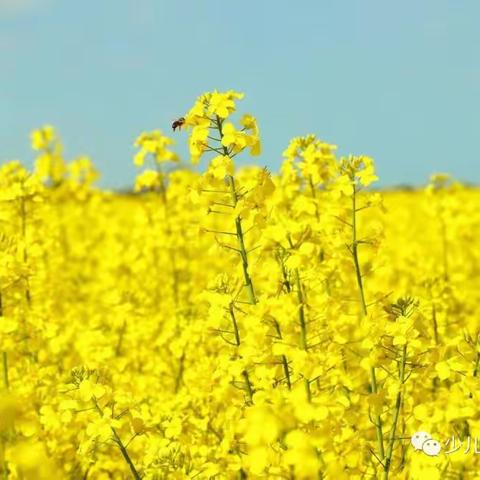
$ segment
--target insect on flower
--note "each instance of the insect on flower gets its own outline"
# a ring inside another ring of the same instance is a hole
[[[182,126],[183,126],[185,122],[185,118],[184,117],[180,117],[172,122],[172,128],[174,132],[177,128],[180,130]]]

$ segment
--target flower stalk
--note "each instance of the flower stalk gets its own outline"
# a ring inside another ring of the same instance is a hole
[[[355,182],[355,176],[353,172],[351,176],[352,184],[352,221],[351,225],[352,231],[352,242],[350,250],[353,260],[358,290],[359,291],[361,312],[364,318],[367,314],[367,306],[365,296],[362,271],[361,270],[358,249],[357,214],[357,193],[358,193]],[[374,418],[374,422],[376,431],[376,438],[378,447],[378,459],[384,466],[385,452],[385,442],[383,430],[383,425],[381,415],[377,414]],[[378,388],[375,367],[370,368],[370,385],[372,394],[378,394]]]
[[[403,400],[402,396],[403,388],[405,381],[405,369],[407,357],[407,344],[405,344],[402,349],[401,358],[399,368],[399,389],[397,393],[396,398],[392,422],[390,430],[386,455],[383,464],[384,465],[383,480],[388,480],[392,462],[396,431]]]
[[[115,428],[112,425],[110,428],[112,432],[114,442],[118,447],[131,472],[134,479],[139,480],[142,478],[136,468],[128,452],[126,447],[119,436]],[[95,397],[92,397],[92,401],[95,409],[101,418],[104,414],[97,401]]]

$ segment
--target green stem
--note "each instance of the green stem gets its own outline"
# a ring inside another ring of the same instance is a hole
[[[357,230],[356,207],[356,195],[357,193],[355,184],[353,184],[352,207],[352,244],[351,251],[355,268],[356,278],[360,296],[360,301],[363,315],[367,315],[367,307],[366,303],[361,270],[360,265],[358,250]]]
[[[290,391],[292,386],[291,381],[290,371],[286,355],[282,355],[281,358],[283,369],[287,383],[288,388]],[[288,293],[291,293],[291,288],[289,280],[288,282],[287,272],[284,264],[281,258],[277,257],[277,260],[281,268],[282,276],[283,280],[283,284],[286,288]],[[282,339],[282,335],[280,326],[277,320],[275,320],[275,328],[280,339]]]
[[[238,480],[246,480],[247,478],[247,476],[244,470],[242,469],[240,469],[237,476]]]
[[[300,307],[299,310],[300,337],[300,345],[303,350],[308,350],[307,333],[306,322],[305,317],[304,302],[303,287],[301,282],[299,273],[298,269],[295,269],[296,282],[297,290],[297,296]]]
[[[235,342],[237,346],[239,346],[241,342],[240,337],[238,325],[233,308],[233,304],[230,304],[229,310],[232,321],[233,328],[234,332]]]
[[[129,455],[126,447],[121,440],[115,428],[110,426],[115,442],[119,448],[121,453],[130,469],[132,475],[135,480],[140,480],[141,477],[131,459]],[[95,397],[92,397],[92,401],[97,412],[103,418],[103,412],[98,403]]]
[[[311,389],[310,380],[306,378],[304,378],[304,383],[308,402],[310,403],[312,399],[312,394]]]
[[[318,208],[316,192],[315,186],[311,175],[309,175],[308,179],[312,197],[313,201],[314,199],[315,210],[315,214],[317,222],[320,221],[319,209]]]
[[[356,198],[357,192],[354,178],[352,178],[353,185],[352,204],[352,243],[351,252],[353,259],[358,289],[360,297],[361,311],[363,316],[367,316],[367,307],[364,290],[362,275],[359,258],[358,250],[357,227],[357,220],[356,215],[357,211],[356,204]],[[383,462],[385,457],[384,440],[382,420],[380,414],[375,416],[375,421],[376,435],[378,447],[379,459]],[[378,391],[378,387],[376,377],[375,369],[373,366],[370,371],[370,378],[372,394],[376,394]]]
[[[9,382],[8,367],[8,363],[7,352],[2,352],[2,361],[3,377],[4,385],[5,389],[9,390]]]
[[[305,299],[303,286],[301,281],[299,271],[297,267],[295,270],[295,281],[297,289],[297,298],[299,305],[299,314],[300,336],[300,345],[303,350],[308,350],[307,332],[305,316]],[[288,240],[290,248],[294,249],[294,245],[291,239],[290,235],[288,235]],[[284,278],[286,278],[285,275],[284,273]]]
[[[243,274],[249,300],[249,303],[253,305],[257,303],[257,299],[255,293],[252,280],[248,270],[248,257],[245,245],[241,218],[238,215],[235,220],[236,233],[240,255],[241,257]],[[230,191],[233,205],[236,206],[238,202],[238,196],[236,190],[234,176],[229,176]]]
[[[133,477],[136,480],[140,480],[141,478],[140,474],[139,474],[134,465],[130,457],[126,448],[122,442],[115,429],[115,428],[111,427],[111,428],[115,441],[121,452],[121,453],[129,467]]]
[[[300,277],[299,270],[295,268],[295,279],[297,290],[297,298],[299,305],[299,314],[300,336],[300,345],[303,350],[308,351],[308,347],[307,332],[305,314],[305,300],[303,286]],[[304,383],[305,389],[307,396],[308,401],[310,402],[312,397],[311,388],[309,379],[304,378]],[[289,235],[288,240],[291,249],[295,247]]]
[[[118,336],[117,344],[115,350],[115,354],[117,357],[121,355],[121,353],[124,337],[126,330],[127,324],[126,320],[124,320],[120,329]]]
[[[234,333],[235,339],[235,343],[237,347],[241,345],[240,335],[238,325],[233,308],[233,304],[231,304],[229,308],[230,315],[232,322]],[[242,377],[244,378],[246,390],[248,395],[249,402],[253,404],[253,388],[248,375],[248,373],[245,369],[242,373]]]
[[[300,277],[298,269],[295,269],[297,292],[297,296],[300,307],[299,310],[300,337],[300,345],[303,350],[308,351],[307,332],[305,316],[303,288]],[[308,378],[304,378],[304,382],[305,388],[307,395],[308,402],[312,402],[311,401],[312,396],[310,382]]]
[[[384,445],[384,438],[383,433],[382,420],[380,415],[376,415],[375,420],[376,433],[378,448],[379,455],[379,459],[383,462],[385,456]],[[376,379],[375,368],[371,367],[371,389],[373,394],[377,394],[378,390]]]
[[[473,374],[474,377],[477,377],[480,363],[480,352],[477,352],[477,354],[474,367]]]
[[[248,270],[248,259],[247,250],[245,246],[241,217],[237,216],[235,220],[236,233],[242,264],[243,273],[250,304],[257,304],[257,300],[253,286],[253,283]],[[236,207],[239,200],[237,191],[236,190],[234,175],[228,175],[227,177],[230,189],[231,198],[234,209]],[[217,116],[215,124],[218,130],[220,137],[220,143],[222,140],[224,135],[223,134],[222,119]],[[230,156],[229,153],[228,148],[222,145],[223,153],[226,156]]]
[[[236,235],[242,263],[242,267],[245,284],[250,304],[254,306],[257,302],[252,280],[248,270],[248,259],[247,250],[245,246],[241,217],[237,216],[235,220]],[[239,200],[233,175],[229,175],[228,178],[232,203],[234,208],[236,207]],[[253,403],[253,389],[247,370],[245,370],[241,373],[244,379],[247,392],[250,403]],[[233,310],[231,306],[230,311],[232,319],[237,346],[240,346],[240,339],[238,327]],[[220,137],[220,142],[222,141],[223,137],[222,121],[217,115],[216,120],[216,124]],[[222,146],[224,155],[229,156],[228,149],[224,146]]]
[[[241,372],[244,379],[249,403],[253,405],[253,395],[254,393],[252,385],[247,371],[245,370]]]
[[[178,393],[179,390],[182,382],[185,368],[185,351],[183,351],[179,362],[179,366],[177,374],[175,379],[175,383],[174,392]]]
[[[383,480],[388,480],[393,454],[393,449],[394,445],[397,426],[402,404],[402,391],[403,385],[405,381],[405,369],[407,354],[407,345],[404,345],[401,358],[399,375],[400,387],[397,393],[395,406],[392,423],[390,431],[388,443],[387,452],[385,459],[384,464]]]
[[[290,371],[289,369],[287,357],[284,355],[282,355],[281,358],[283,368],[285,376],[287,383],[288,389],[291,390],[291,384]]]

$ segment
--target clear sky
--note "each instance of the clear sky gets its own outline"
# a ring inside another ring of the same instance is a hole
[[[197,96],[207,90],[236,89],[247,95],[238,108],[258,116],[264,152],[256,161],[278,170],[282,153],[291,137],[311,133],[339,146],[340,153],[367,154],[375,158],[382,186],[424,183],[431,172],[448,171],[461,180],[480,182],[479,134],[480,124],[480,1],[476,0],[262,0],[78,0],[0,0],[0,159],[32,161],[28,135],[32,129],[48,122],[59,128],[67,158],[88,153],[102,173],[102,186],[125,187],[132,184],[135,170],[131,162],[134,138],[143,130],[159,129],[169,133],[171,120],[187,111]],[[186,158],[186,133],[175,134],[179,152]]]

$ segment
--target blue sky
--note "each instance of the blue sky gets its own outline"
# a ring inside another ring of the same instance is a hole
[[[275,170],[280,166],[282,152],[291,137],[311,133],[339,146],[339,152],[373,155],[382,185],[423,184],[431,172],[448,171],[461,180],[480,182],[478,138],[480,107],[480,2],[473,0],[407,0],[400,2],[380,0],[311,0],[299,1],[143,0],[0,0],[0,159],[32,161],[28,135],[32,129],[45,123],[56,125],[64,141],[66,157],[89,154],[102,173],[102,186],[125,187],[132,184],[135,172],[131,162],[134,138],[143,130],[159,129],[169,133],[171,120],[187,111],[197,96],[205,90],[236,89],[247,94],[238,109],[257,115],[263,140],[263,155],[254,160]],[[175,134],[181,155],[187,158],[186,133]]]

